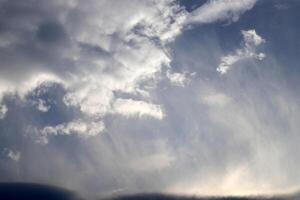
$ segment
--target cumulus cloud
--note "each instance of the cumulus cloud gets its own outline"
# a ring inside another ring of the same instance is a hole
[[[81,112],[80,118],[88,118],[96,123],[99,117],[103,119],[113,109],[117,109],[115,113],[130,116],[137,112],[139,116],[147,114],[160,119],[163,115],[158,106],[141,102],[129,101],[123,102],[119,101],[115,102],[115,92],[120,92],[135,95],[147,94],[147,81],[153,83],[164,66],[169,66],[171,59],[165,44],[173,40],[181,31],[183,24],[188,13],[173,1],[121,1],[113,2],[104,0],[100,1],[89,0],[89,2],[73,1],[66,1],[62,2],[54,0],[49,2],[36,4],[34,0],[31,0],[25,4],[14,1],[2,1],[0,5],[4,10],[1,20],[5,31],[1,31],[0,57],[2,61],[0,70],[1,84],[3,88],[2,93],[6,92],[15,93],[23,97],[43,83],[52,82],[61,84],[67,91],[63,99],[67,106],[79,108]],[[37,109],[42,112],[47,112],[50,107],[43,98],[34,102]],[[183,82],[183,75],[177,74],[177,82]],[[54,130],[69,129],[53,126]],[[4,117],[5,110],[4,106],[1,112]],[[124,111],[125,107],[130,107],[129,111]],[[17,12],[21,9],[25,12]],[[115,104],[115,108],[110,107]],[[145,109],[137,111],[141,108]]]
[[[257,0],[209,0],[209,1],[200,7],[193,11],[189,17],[188,22],[191,23],[210,23],[218,21],[224,21],[235,22],[239,19],[240,15],[249,10],[255,5],[256,1]]]
[[[255,30],[250,30],[246,31],[242,30],[241,34],[242,33],[244,41],[243,48],[241,49],[237,49],[234,54],[230,54],[222,57],[221,59],[221,63],[219,65],[216,70],[221,74],[226,74],[231,68],[233,66],[240,61],[247,59],[253,59],[262,60],[266,57],[264,53],[257,53],[256,51],[256,47],[260,45],[266,41],[260,36],[258,35],[257,34]]]
[[[244,39],[245,45],[248,49],[252,49],[261,44],[265,42],[265,40],[258,35],[257,34],[255,30],[250,30],[246,31],[242,30],[242,34]]]
[[[118,92],[149,97],[149,91],[148,83],[152,84],[159,80],[157,74],[162,73],[162,68],[170,66],[171,58],[166,45],[180,34],[183,26],[192,22],[202,23],[201,18],[208,23],[231,15],[236,17],[246,10],[251,8],[255,1],[244,1],[240,3],[229,1],[226,5],[220,1],[209,2],[190,14],[173,1],[122,1],[114,2],[89,0],[90,2],[82,5],[81,1],[74,1],[60,2],[55,0],[36,6],[35,1],[31,0],[27,5],[13,1],[2,1],[1,6],[5,8],[1,21],[5,28],[1,35],[2,40],[0,57],[3,63],[0,69],[3,89],[1,93],[7,92],[16,93],[22,97],[43,83],[52,82],[61,84],[67,91],[63,99],[66,106],[80,108],[82,120],[87,117],[91,120],[97,122],[99,118],[103,118],[114,109],[116,114],[131,116],[135,113],[140,113],[136,116],[149,115],[156,118],[162,118],[163,114],[159,106],[150,103],[131,101],[122,102],[115,97],[115,93]],[[177,73],[167,70],[167,76],[173,85],[184,86],[188,81],[188,73]],[[42,112],[46,112],[50,109],[45,100],[41,99],[35,101],[36,108]],[[196,20],[188,21],[189,14]],[[125,107],[131,108],[131,110],[124,111]],[[14,55],[14,58],[7,56],[7,54]],[[18,9],[26,11],[17,13]],[[136,111],[142,106],[144,110]],[[208,15],[211,11],[215,14]],[[26,69],[22,66],[26,65]]]

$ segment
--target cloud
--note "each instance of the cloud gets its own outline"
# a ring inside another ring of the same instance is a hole
[[[4,148],[1,153],[5,155],[6,157],[7,158],[15,162],[19,161],[21,157],[21,152],[13,150],[8,148]]]
[[[251,30],[245,31],[243,30],[241,31],[244,39],[245,45],[248,49],[250,49],[254,48],[259,45],[265,42],[265,40],[258,35],[257,34],[255,30]]]
[[[231,68],[233,66],[240,61],[247,59],[253,59],[262,60],[266,57],[264,53],[257,53],[256,51],[256,47],[260,45],[266,41],[258,35],[257,35],[255,30],[250,30],[246,31],[242,30],[241,32],[243,36],[244,42],[243,48],[241,49],[237,49],[234,54],[230,54],[222,57],[221,62],[216,70],[221,74],[226,74]]]
[[[165,73],[164,67],[168,68],[166,75],[174,85],[183,86],[188,82],[189,74],[185,73],[172,72],[170,65],[171,59],[167,44],[175,39],[181,32],[186,23],[190,23],[187,17],[197,15],[203,15],[201,10],[213,10],[217,9],[216,13],[233,11],[243,13],[237,10],[249,9],[253,3],[246,1],[242,3],[230,2],[228,8],[220,9],[224,5],[219,2],[210,2],[190,14],[173,1],[120,1],[116,2],[91,0],[83,5],[81,1],[74,1],[60,2],[56,0],[34,6],[34,1],[32,0],[26,5],[12,1],[1,1],[1,7],[6,8],[1,21],[6,30],[1,33],[1,38],[7,38],[2,43],[0,57],[3,63],[0,69],[2,86],[1,93],[15,93],[24,99],[28,93],[44,83],[59,83],[65,88],[66,93],[63,99],[67,106],[80,109],[81,113],[80,120],[87,118],[96,123],[114,110],[114,114],[119,114],[129,117],[134,115],[139,116],[148,115],[159,119],[164,118],[160,106],[151,104],[149,93],[159,79],[158,74]],[[124,93],[144,98],[147,103],[129,100],[121,102],[115,95],[117,93]],[[42,112],[47,112],[50,108],[45,98],[33,101],[37,109]],[[130,107],[130,111],[124,111],[124,107]],[[6,54],[15,55],[12,57],[6,56]],[[136,110],[143,107],[142,111]],[[22,9],[25,12],[17,12]],[[69,122],[60,122],[64,124]]]
[[[162,110],[161,106],[149,103],[143,101],[139,101],[130,99],[117,99],[114,104],[113,107],[114,113],[117,113],[128,117],[133,116],[141,116],[139,117],[145,116],[149,116],[154,118],[161,119],[164,117],[164,114]]]
[[[200,7],[193,11],[189,17],[188,22],[189,23],[212,23],[218,21],[224,21],[235,22],[239,19],[240,15],[249,10],[255,5],[256,1],[257,0],[209,0],[209,1]]]
[[[9,158],[14,161],[19,161],[21,157],[21,153],[19,152],[15,152],[11,150],[9,150],[7,156]]]
[[[78,1],[60,1],[54,0],[36,5],[34,0],[30,0],[26,5],[17,1],[1,1],[0,6],[5,9],[0,21],[4,28],[1,34],[0,56],[2,63],[0,70],[1,86],[2,84],[1,95],[7,93],[16,94],[24,99],[26,95],[42,84],[49,83],[59,83],[65,88],[64,102],[67,106],[81,109],[81,115],[77,117],[83,121],[87,118],[96,124],[102,118],[111,113],[111,109],[116,109],[115,114],[125,115],[129,117],[138,112],[137,116],[149,115],[161,119],[163,115],[160,107],[150,103],[131,101],[116,101],[115,93],[123,93],[140,96],[148,93],[147,84],[154,84],[158,79],[157,74],[162,73],[162,68],[169,67],[171,59],[166,44],[173,40],[180,33],[188,13],[173,1],[119,1],[115,2],[90,0],[86,2]],[[32,100],[38,110],[42,112],[49,112],[50,106],[46,105],[47,99]],[[65,132],[68,128],[71,121],[49,126],[57,132]],[[124,107],[128,107],[132,110],[124,112]],[[2,109],[3,117],[6,109]],[[137,111],[138,107],[145,110]],[[115,104],[115,108],[110,107]]]
[[[183,87],[191,81],[191,77],[195,76],[196,74],[194,71],[193,73],[183,72],[185,73],[171,72],[169,69],[166,74],[168,79],[169,79],[172,84],[178,86]]]
[[[76,1],[62,1],[54,0],[37,3],[33,0],[24,3],[14,0],[0,2],[5,11],[0,21],[0,56],[2,63],[0,69],[0,92],[5,98],[1,101],[10,111],[0,122],[0,126],[4,133],[0,135],[1,141],[22,154],[22,165],[17,169],[0,162],[1,180],[41,181],[90,193],[102,194],[123,188],[128,192],[166,191],[178,184],[182,191],[195,192],[213,187],[216,195],[237,191],[247,192],[249,188],[241,183],[243,179],[250,183],[252,193],[259,191],[260,183],[269,184],[271,190],[279,181],[274,178],[276,173],[286,169],[283,165],[292,161],[285,157],[285,146],[272,136],[281,134],[274,129],[282,127],[275,123],[276,118],[266,105],[265,99],[261,99],[255,86],[255,92],[250,94],[249,90],[241,91],[240,84],[220,82],[214,71],[220,55],[226,55],[219,47],[218,41],[223,38],[207,32],[205,26],[199,28],[204,34],[181,34],[184,26],[222,21],[236,21],[240,15],[254,5],[253,1],[210,1],[190,14],[177,4],[177,1],[119,0],[114,1],[98,0]],[[265,42],[254,30],[242,31],[244,39],[243,47],[233,53],[226,66],[237,64],[242,59],[255,58],[260,59],[263,55],[256,52],[257,46]],[[288,101],[282,99],[279,112],[293,118],[288,126],[296,134],[298,114],[291,115]],[[237,82],[241,79],[246,81],[250,78],[245,76],[233,79]],[[198,180],[209,180],[207,185],[199,183]],[[21,170],[21,176],[16,177],[16,170]],[[181,49],[180,56],[172,53]],[[260,178],[271,182],[261,182]],[[188,41],[185,47],[184,40]],[[270,145],[265,145],[271,140]]]
[[[50,110],[49,109],[52,107],[46,104],[48,103],[44,102],[46,101],[42,99],[37,99],[36,103],[35,101],[34,103],[37,109],[42,112],[46,112]]]
[[[0,119],[3,119],[5,117],[6,113],[8,110],[6,106],[5,105],[1,105],[0,103]]]
[[[81,137],[84,137],[95,136],[99,134],[105,130],[105,126],[103,122],[101,121],[96,122],[92,121],[93,122],[87,122],[80,120],[75,120],[70,122],[61,124],[54,126],[47,126],[45,127],[41,130],[36,130],[40,133],[37,134],[40,136],[37,140],[37,142],[44,144],[48,144],[48,139],[47,139],[49,136],[64,135],[76,134]]]

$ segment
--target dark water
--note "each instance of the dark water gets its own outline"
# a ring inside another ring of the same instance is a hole
[[[37,184],[21,183],[0,183],[0,200],[61,200],[86,200],[82,198],[74,192],[60,188],[51,186]],[[295,195],[276,197],[201,197],[203,198],[197,197],[173,196],[169,195],[155,194],[138,194],[140,195],[122,196],[118,196],[102,199],[105,200],[300,200],[300,195]]]

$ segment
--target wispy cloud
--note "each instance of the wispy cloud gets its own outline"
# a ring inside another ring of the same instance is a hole
[[[209,1],[200,7],[195,10],[191,13],[191,16],[189,16],[188,23],[210,23],[218,21],[222,21],[235,22],[239,19],[240,15],[249,10],[255,5],[256,1],[257,0],[209,0]]]
[[[257,35],[255,30],[251,30],[245,31],[244,30],[240,33],[242,33],[244,41],[243,46],[243,48],[239,49],[236,50],[235,53],[224,56],[221,58],[221,62],[218,67],[217,70],[220,74],[226,74],[231,68],[233,66],[240,61],[253,58],[254,59],[261,60],[265,58],[265,54],[263,53],[257,53],[256,51],[256,47],[260,45],[266,41],[258,35]]]

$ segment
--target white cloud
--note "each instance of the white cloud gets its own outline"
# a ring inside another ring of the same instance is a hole
[[[34,102],[35,105],[38,110],[42,112],[48,112],[48,110],[52,107],[49,105],[47,105],[46,101],[42,99],[36,99],[38,100]]]
[[[130,117],[131,116],[141,116],[139,117],[145,116],[149,116],[154,118],[161,119],[164,117],[164,114],[162,110],[160,105],[149,103],[143,101],[139,101],[130,99],[117,99],[114,104],[113,107],[114,113],[115,113]]]
[[[103,122],[99,121],[98,123],[94,122],[89,123],[78,120],[76,121],[72,121],[68,123],[58,125],[53,127],[49,126],[45,127],[42,132],[43,133],[47,135],[51,134],[54,135],[58,135],[62,134],[67,135],[74,133],[85,136],[94,136],[102,132],[105,128]]]
[[[243,29],[242,33],[244,41],[244,45],[242,49],[237,49],[234,54],[230,54],[222,57],[221,62],[218,67],[217,70],[220,74],[226,74],[231,67],[238,62],[242,60],[249,59],[253,59],[262,60],[266,57],[264,53],[257,53],[255,48],[265,42],[265,41],[261,36],[257,35],[255,30],[251,30],[245,31]]]
[[[180,32],[187,13],[178,8],[174,1],[123,0],[109,1],[101,0],[73,1],[47,1],[47,12],[51,12],[53,2],[62,6],[54,12],[58,19],[54,17],[70,36],[70,43],[64,47],[50,51],[39,59],[54,54],[48,61],[38,60],[37,69],[31,69],[31,63],[25,63],[28,68],[17,82],[10,73],[7,77],[0,73],[1,81],[5,79],[9,83],[14,83],[14,91],[23,96],[46,81],[60,83],[66,93],[63,100],[68,107],[75,107],[75,118],[71,113],[67,113],[68,121],[59,122],[55,125],[47,125],[39,127],[33,127],[27,132],[32,134],[37,142],[44,144],[53,136],[74,134],[80,137],[96,136],[107,130],[110,136],[101,135],[96,139],[75,147],[78,155],[78,167],[74,167],[73,159],[68,157],[59,160],[59,170],[49,170],[57,174],[66,171],[61,178],[63,183],[78,185],[81,189],[92,182],[96,184],[94,188],[106,181],[112,181],[111,177],[118,179],[117,187],[139,188],[143,192],[146,184],[149,189],[161,186],[160,180],[164,180],[168,183],[199,170],[206,169],[203,163],[207,164],[207,175],[214,176],[214,170],[210,165],[214,165],[221,171],[227,167],[226,163],[236,159],[234,154],[239,147],[234,146],[241,141],[229,136],[222,138],[222,131],[218,132],[218,126],[211,126],[212,120],[208,118],[216,112],[217,109],[205,109],[207,105],[213,107],[226,107],[232,100],[224,93],[210,93],[201,98],[201,105],[195,103],[198,99],[193,96],[201,90],[206,83],[199,84],[199,78],[194,85],[183,90],[166,91],[165,95],[160,95],[157,100],[153,93],[161,94],[160,87],[157,91],[153,89],[161,77],[168,78],[173,85],[184,86],[189,82],[192,75],[187,72],[179,73],[171,71],[170,63],[171,59],[166,43],[175,39]],[[119,117],[104,125],[106,115],[111,114],[128,117],[153,118],[162,121],[153,120],[149,123],[158,123],[161,125],[145,130],[142,123],[133,124],[119,123]],[[37,35],[31,28],[37,28],[47,20],[41,16],[33,20],[23,20],[32,23],[27,29],[29,35]],[[262,40],[248,31],[245,36],[245,46],[250,49]],[[166,149],[158,147],[152,143],[156,139],[166,138]],[[40,111],[47,111],[49,107],[44,100],[38,100],[37,107]],[[153,177],[144,177],[151,179],[145,184],[140,178],[143,172],[155,172]],[[162,120],[166,114],[162,105],[169,105],[165,110],[173,114],[166,120]],[[54,48],[45,46],[45,42],[27,46],[42,46],[41,50]],[[14,40],[4,45],[12,45],[20,40]],[[63,149],[74,147],[63,143]],[[216,119],[223,120],[229,119],[226,115]],[[53,157],[68,155],[64,152]],[[15,68],[22,70],[23,63]],[[234,120],[223,125],[234,124]],[[35,11],[29,16],[34,18]],[[22,25],[15,28],[26,26],[20,20]],[[54,147],[50,144],[46,149]],[[206,110],[213,114],[207,115]],[[32,173],[39,175],[39,171]],[[126,173],[130,170],[135,173]],[[228,109],[227,114],[233,110]],[[33,158],[38,163],[39,159]],[[78,176],[78,168],[81,172]],[[162,173],[166,169],[171,170]],[[54,152],[60,151],[56,148]],[[178,174],[178,170],[183,172]],[[140,185],[136,186],[137,181]]]
[[[179,73],[167,73],[167,77],[169,78],[171,82],[175,84],[180,86],[184,86],[185,82],[186,82],[186,78],[185,74]]]
[[[211,0],[206,3],[197,9],[192,12],[191,15],[187,21],[189,23],[212,23],[218,21],[224,21],[235,22],[239,19],[240,15],[249,10],[255,5],[256,1],[257,0]]]
[[[6,106],[7,105],[1,105],[0,103],[0,119],[4,119],[6,114],[8,110]]]
[[[94,121],[88,122],[80,120],[75,120],[70,122],[61,124],[54,126],[47,126],[45,127],[41,130],[33,130],[36,128],[33,128],[27,132],[39,132],[36,134],[40,137],[35,140],[39,143],[43,144],[47,144],[48,142],[48,137],[52,135],[64,135],[77,134],[78,136],[86,138],[87,137],[95,136],[101,133],[105,130],[105,126],[103,122],[101,121]]]
[[[173,85],[184,87],[185,85],[191,81],[191,79],[190,78],[196,74],[195,72],[191,73],[183,72],[184,73],[173,72],[170,70],[168,70],[166,74],[167,76],[167,77]]]
[[[5,150],[3,150],[7,157],[7,158],[11,159],[11,160],[16,162],[20,160],[21,156],[21,152],[17,151],[14,151],[10,149],[6,148],[3,149]]]
[[[62,1],[55,0],[35,6],[30,0],[28,8],[21,4],[15,3],[20,10],[25,9],[30,11],[13,17],[3,16],[10,27],[7,32],[11,39],[7,43],[0,42],[0,48],[10,49],[13,58],[0,55],[5,59],[0,70],[1,87],[0,96],[6,92],[16,93],[23,98],[29,92],[46,82],[53,82],[61,84],[67,92],[63,100],[67,106],[80,108],[82,115],[77,117],[83,119],[88,118],[92,121],[96,121],[111,112],[111,105],[118,105],[117,113],[131,115],[139,112],[138,116],[149,115],[161,119],[163,115],[159,106],[143,102],[127,101],[125,105],[131,109],[130,113],[123,111],[124,105],[120,105],[120,101],[115,102],[115,92],[128,93],[134,95],[149,94],[146,87],[141,86],[148,82],[155,83],[164,66],[169,66],[171,59],[166,44],[174,39],[181,31],[188,13],[172,0],[162,1],[152,0],[148,1],[132,0],[113,1],[101,0],[75,1]],[[49,110],[49,106],[39,99],[36,105],[38,110],[45,112]],[[182,82],[184,78],[177,76],[176,81]],[[32,35],[32,39],[28,41],[28,35]],[[57,129],[69,129],[64,126]],[[138,107],[145,110],[137,111]],[[24,45],[25,49],[18,47]],[[53,35],[48,37],[48,33]]]
[[[37,6],[30,2],[25,9],[21,3],[18,8],[30,10],[30,16],[26,12],[16,15],[13,19],[9,16],[3,16],[10,27],[7,31],[11,39],[0,47],[9,49],[14,58],[4,56],[3,66],[10,66],[0,68],[1,87],[0,96],[6,92],[16,93],[22,97],[43,83],[48,82],[53,82],[61,84],[67,92],[63,100],[67,106],[80,108],[81,113],[80,120],[87,118],[94,122],[112,112],[128,116],[135,115],[139,116],[148,115],[160,119],[164,117],[160,107],[151,103],[147,83],[154,85],[159,79],[159,74],[164,73],[163,67],[167,67],[167,76],[174,85],[183,86],[189,81],[189,73],[173,73],[170,69],[171,58],[167,44],[172,41],[181,33],[183,26],[191,22],[202,23],[200,18],[207,22],[212,22],[231,15],[237,16],[254,5],[255,1],[229,1],[225,3],[220,1],[210,2],[190,14],[182,8],[173,0],[160,1],[156,0],[143,1],[137,0],[110,1],[104,0],[72,1],[63,1],[54,0]],[[149,103],[133,101],[115,101],[115,91],[143,97]],[[43,112],[49,111],[49,106],[42,101],[38,100],[37,109]],[[28,35],[34,36],[32,40],[28,40]],[[187,18],[191,14],[193,21]],[[27,48],[19,49],[22,45]],[[46,32],[53,35],[47,36]],[[124,110],[130,107],[130,111]],[[26,65],[26,69],[22,66]]]
[[[243,30],[241,31],[244,39],[245,45],[248,49],[254,48],[259,45],[265,42],[265,41],[261,36],[257,35],[257,34],[255,30],[251,30],[245,31]]]

